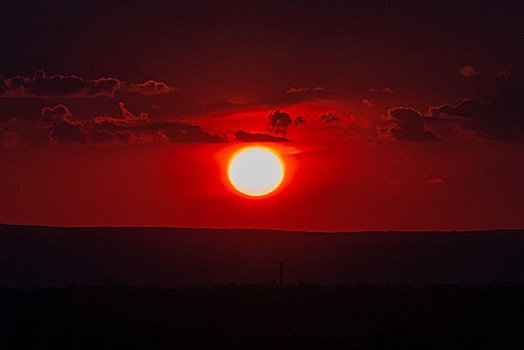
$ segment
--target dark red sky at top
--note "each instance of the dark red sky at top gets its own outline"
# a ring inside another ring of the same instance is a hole
[[[0,223],[82,226],[87,225],[222,227],[255,227],[309,230],[457,230],[524,227],[524,124],[523,111],[524,13],[517,2],[441,2],[433,4],[376,2],[195,2],[181,4],[147,1],[81,3],[52,1],[44,3],[22,2],[3,4],[0,71]],[[288,166],[290,176],[278,194],[259,200],[248,200],[233,193],[223,177],[227,160],[234,150],[253,142],[263,142],[280,151]],[[272,130],[270,115],[282,122],[286,116],[275,112],[288,113],[292,121]]]

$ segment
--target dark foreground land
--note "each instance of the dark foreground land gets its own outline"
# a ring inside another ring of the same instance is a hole
[[[239,284],[249,283],[258,284],[277,279],[279,262],[284,263],[284,279],[287,284],[306,282],[324,285],[345,284],[352,285],[361,283],[421,286],[431,284],[452,284],[475,285],[497,282],[524,282],[524,230],[462,232],[397,232],[331,233],[291,232],[272,230],[154,228],[66,228],[0,225],[0,285],[11,287],[62,287],[72,285],[103,285],[109,280],[119,280],[129,285],[145,287],[153,285],[188,287],[199,285],[209,286],[232,283]]]
[[[524,234],[523,230],[467,232],[308,233],[258,230],[163,229],[157,228],[61,228],[0,225],[0,349],[152,349],[156,348],[191,349],[507,349],[524,349]],[[283,265],[284,288],[278,287],[280,261]]]
[[[7,349],[31,348],[36,349],[149,349],[159,348],[186,349],[469,349],[524,349],[524,284],[499,283],[480,286],[438,285],[416,288],[363,285],[351,287],[345,286],[322,287],[313,285],[301,285],[279,288],[272,285],[230,285],[202,288],[167,289],[159,288],[135,288],[123,286],[14,289],[0,288],[0,347]]]

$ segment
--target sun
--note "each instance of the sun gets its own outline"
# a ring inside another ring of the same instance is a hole
[[[272,149],[259,146],[250,146],[242,149],[232,156],[228,168],[228,174],[229,180],[233,187],[239,192],[245,195],[253,197],[259,197],[267,195],[276,190],[281,184],[283,180],[285,171],[283,163],[279,156]]]

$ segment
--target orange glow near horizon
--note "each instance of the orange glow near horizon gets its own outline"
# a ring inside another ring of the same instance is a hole
[[[243,148],[234,154],[231,158],[228,165],[228,179],[235,190],[244,195],[251,197],[262,197],[270,194],[276,190],[282,183],[285,173],[285,168],[282,160],[275,151],[267,147],[257,146],[252,146]]]

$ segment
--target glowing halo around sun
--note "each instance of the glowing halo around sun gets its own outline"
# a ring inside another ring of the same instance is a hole
[[[242,149],[232,156],[228,166],[228,178],[234,189],[243,194],[252,197],[260,197],[268,195],[277,189],[281,184],[283,180],[285,171],[283,163],[279,156],[272,150],[268,148],[259,146],[250,146]]]

